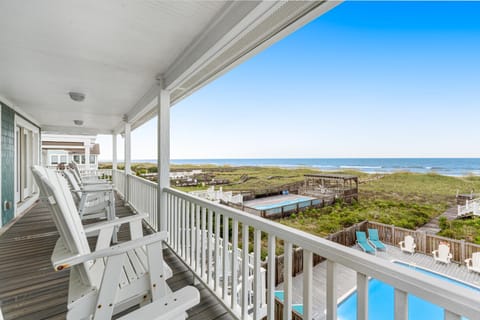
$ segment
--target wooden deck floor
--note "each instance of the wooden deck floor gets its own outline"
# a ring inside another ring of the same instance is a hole
[[[387,252],[378,252],[377,257],[390,261],[394,260],[404,262],[428,269],[433,271],[471,284],[480,288],[480,274],[473,272],[469,272],[465,266],[452,263],[448,265],[440,263],[435,263],[432,257],[420,253],[410,254],[401,252],[399,248],[392,246],[387,246]],[[314,319],[325,319],[326,299],[326,263],[323,262],[314,267],[313,274],[313,305]],[[350,292],[356,285],[356,272],[344,266],[337,264],[336,274],[337,284],[337,299],[341,298]],[[303,286],[303,274],[300,274],[293,278],[293,303],[297,304],[302,304]],[[276,287],[280,291],[283,287],[283,283]],[[357,250],[359,248],[352,247]]]
[[[69,271],[54,272],[51,263],[50,259],[53,248],[58,237],[58,233],[51,217],[48,207],[41,203],[39,203],[16,222],[13,226],[0,236],[0,306],[5,320],[18,319],[36,320],[41,319],[65,319],[67,308],[68,281]],[[189,319],[195,320],[206,319],[235,319],[219,301],[201,283],[196,285],[201,294],[201,300],[199,304],[188,311]],[[182,262],[169,250],[164,250],[164,259],[174,272],[173,277],[167,281],[173,291],[187,285],[191,285],[194,279],[192,274]],[[131,214],[130,209],[121,205],[122,201],[117,201],[117,216],[123,216]],[[128,229],[120,229],[120,239],[127,233]]]

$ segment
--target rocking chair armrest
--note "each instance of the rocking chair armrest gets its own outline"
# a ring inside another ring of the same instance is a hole
[[[63,270],[79,264],[98,259],[123,254],[134,249],[154,243],[167,240],[168,235],[166,231],[162,231],[154,234],[145,236],[141,238],[133,240],[116,245],[103,249],[86,254],[81,254],[75,255],[54,261],[52,261],[55,271]]]
[[[124,224],[133,222],[138,220],[145,219],[149,216],[145,213],[143,214],[138,214],[121,218],[118,218],[114,220],[110,221],[106,221],[88,225],[84,227],[84,231],[87,235],[95,232],[102,229],[114,226],[118,226]]]
[[[72,189],[73,192],[80,193],[92,193],[109,192],[113,192],[114,190],[110,188],[106,188],[100,189],[100,188],[98,189]]]

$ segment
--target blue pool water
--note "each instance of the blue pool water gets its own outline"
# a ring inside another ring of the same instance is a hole
[[[271,209],[285,206],[290,205],[296,204],[301,202],[308,201],[313,199],[315,198],[305,197],[297,197],[297,198],[284,201],[271,204],[267,205],[262,205],[254,206],[252,207],[258,210],[267,210]]]
[[[369,319],[374,320],[385,320],[394,319],[394,289],[389,285],[383,283],[375,279],[369,280]],[[444,318],[444,309],[410,294],[409,293],[408,298],[409,320],[422,320],[426,319],[433,320]],[[356,319],[356,313],[357,293],[355,292],[338,305],[337,315],[339,320],[351,320]],[[433,277],[444,280],[475,291],[480,292],[480,289],[430,271],[417,267],[413,267],[407,264],[399,262],[393,262],[399,265],[403,266]]]

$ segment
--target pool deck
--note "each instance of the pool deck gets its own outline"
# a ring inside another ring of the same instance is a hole
[[[316,199],[311,197],[295,194],[290,194],[286,195],[281,195],[262,198],[260,198],[253,200],[243,202],[244,206],[252,208],[261,207],[271,206],[273,209],[273,207],[277,207],[276,205],[277,203],[279,208],[280,206],[285,205],[281,203],[288,201],[292,201],[296,199],[301,198],[305,200],[309,200]]]
[[[401,252],[399,248],[387,245],[387,252],[378,252],[377,257],[387,260],[397,260],[408,263],[416,264],[416,265],[433,271],[480,287],[480,274],[468,271],[465,265],[460,265],[453,263],[447,265],[440,263],[435,263],[432,257],[419,253],[411,255],[410,254]],[[314,319],[325,319],[324,309],[326,305],[326,263],[322,262],[313,268],[313,313]],[[356,272],[337,263],[336,275],[337,283],[337,299],[342,297],[354,288],[356,284]],[[293,304],[302,304],[303,274],[300,274],[293,278]],[[279,284],[276,289],[283,290],[283,284]],[[359,250],[357,246],[351,248]]]

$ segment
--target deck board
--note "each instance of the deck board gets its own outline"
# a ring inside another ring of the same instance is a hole
[[[480,287],[480,274],[468,271],[465,265],[436,263],[432,256],[425,255],[420,253],[410,254],[402,252],[398,247],[387,245],[387,252],[378,252],[376,257],[386,260],[395,260],[404,262],[428,269],[433,271],[471,284]],[[314,319],[325,319],[326,301],[326,262],[322,262],[313,268],[313,313]],[[356,271],[336,263],[337,295],[337,299],[341,298],[355,288],[356,284]],[[303,289],[303,274],[299,274],[293,278],[292,282],[293,294],[293,303],[302,303]],[[283,284],[279,284],[276,289],[283,290]],[[352,249],[359,250],[357,246]]]
[[[5,320],[12,320],[65,319],[67,308],[68,283],[69,271],[54,272],[50,259],[52,251],[58,237],[58,233],[51,217],[49,208],[44,203],[37,203],[31,210],[18,220],[5,232],[0,237],[0,306]],[[189,319],[235,319],[217,299],[203,284],[196,282],[195,286],[200,290],[201,300],[199,304],[188,311]],[[167,282],[174,291],[193,283],[193,275],[183,263],[167,248],[164,252],[164,259],[171,268],[174,274]],[[130,209],[122,205],[122,201],[116,201],[117,216],[124,216],[132,214]],[[126,239],[128,232],[128,227],[121,227],[119,237],[121,239]]]

